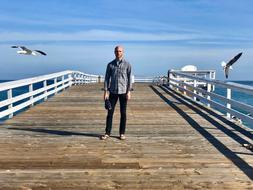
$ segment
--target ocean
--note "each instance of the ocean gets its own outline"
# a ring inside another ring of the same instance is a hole
[[[237,90],[232,90],[231,97],[234,100],[244,103],[248,105],[253,106],[253,96],[246,93],[241,92]],[[216,86],[215,89],[214,93],[221,95],[226,97],[226,89],[218,86]],[[245,85],[252,86],[253,86],[253,81],[230,81],[232,82]],[[245,114],[249,114],[252,115],[252,113],[249,113],[244,110],[243,110],[239,108],[233,108],[232,106],[232,109],[234,109],[240,112]],[[253,129],[252,123],[242,122],[244,125],[252,129]],[[220,102],[222,101],[215,99],[215,100],[215,101],[223,105],[226,105],[223,103]],[[219,110],[221,112],[225,114],[223,111]]]
[[[232,99],[242,102],[246,104],[251,105],[253,106],[253,96],[245,93],[239,92],[241,91],[232,90]],[[226,97],[226,89],[225,89],[221,87],[216,86],[214,92],[218,94],[222,95]],[[233,82],[245,85],[253,86],[253,81],[230,81]]]
[[[239,91],[232,90],[232,99],[242,102],[246,104],[251,105],[253,106],[253,96]],[[18,95],[22,94],[29,91],[28,85],[23,87],[13,89],[13,95],[14,97]],[[215,90],[214,92],[221,95],[226,97],[226,89],[218,86],[215,86]],[[230,81],[233,82],[246,85],[253,86],[253,81]],[[0,92],[0,101],[1,101],[7,98],[7,91],[4,91]],[[42,81],[41,83],[37,83],[33,85],[34,90],[41,88],[43,85]],[[21,103],[25,101],[25,99],[14,104],[14,106]],[[8,82],[11,80],[0,80],[0,83],[4,82]],[[7,106],[0,108],[0,111],[7,109]],[[47,81],[47,85],[49,85],[53,83],[53,81]],[[253,127],[247,124],[247,123],[243,123],[247,126],[251,128],[253,128]],[[237,109],[237,110],[247,114],[247,113],[242,111],[242,110]],[[0,121],[7,119],[8,118],[2,118]],[[222,104],[221,101],[217,100],[214,101],[216,101]],[[39,101],[38,103],[40,103]],[[22,109],[21,111],[23,111]]]

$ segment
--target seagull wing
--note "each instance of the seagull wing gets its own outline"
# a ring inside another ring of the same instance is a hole
[[[38,50],[33,50],[45,56],[47,55],[45,52]]]
[[[29,49],[28,49],[24,46],[19,46],[15,45],[17,46],[10,46],[13,48],[20,48],[20,49],[25,51],[29,51]],[[30,51],[31,51],[31,50],[30,49]]]
[[[19,48],[30,53],[31,52],[33,51],[29,49],[24,46],[18,46]]]
[[[241,57],[242,53],[242,52],[238,54],[234,57],[234,58],[229,61],[226,66],[229,67],[234,63]]]
[[[25,51],[30,54],[32,53],[32,50],[29,49],[24,46],[10,46],[13,48],[18,48],[24,51]]]

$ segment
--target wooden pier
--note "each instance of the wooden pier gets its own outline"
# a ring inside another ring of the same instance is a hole
[[[0,127],[0,190],[7,190],[13,189],[28,190],[39,189],[43,190],[86,189],[126,189],[130,190],[137,189],[243,189],[253,189],[253,152],[241,146],[244,143],[252,143],[253,131],[237,124],[226,120],[224,116],[213,111],[204,106],[199,106],[175,92],[166,88],[148,84],[135,84],[131,100],[128,105],[128,113],[126,141],[118,140],[119,107],[116,108],[112,137],[105,141],[99,140],[99,136],[104,133],[106,113],[103,103],[102,84],[90,84],[86,85],[74,86],[23,112],[4,122]]]

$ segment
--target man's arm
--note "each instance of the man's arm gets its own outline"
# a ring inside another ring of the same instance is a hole
[[[131,73],[131,66],[130,63],[127,71],[128,84],[127,85],[127,98],[128,100],[131,99],[131,92],[130,92],[132,88],[132,84]]]
[[[110,79],[110,67],[108,63],[107,67],[104,81],[104,100],[109,99],[109,88],[108,90]]]

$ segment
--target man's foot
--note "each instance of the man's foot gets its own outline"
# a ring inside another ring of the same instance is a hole
[[[121,134],[120,136],[120,140],[125,140],[126,138],[124,134]]]
[[[105,140],[109,138],[110,136],[106,134],[104,136],[103,134],[100,138],[101,140]]]

